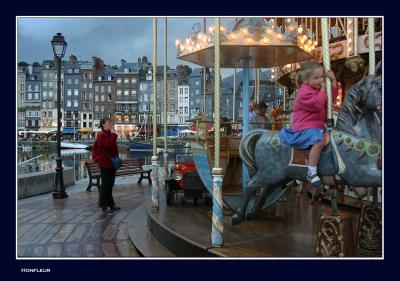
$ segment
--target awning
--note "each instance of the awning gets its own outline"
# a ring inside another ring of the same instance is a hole
[[[91,128],[82,128],[78,130],[80,131],[78,132],[85,133],[91,132],[94,130]]]
[[[57,132],[57,128],[55,127],[40,127],[38,131],[38,133],[43,133],[47,134],[51,133],[55,133]]]
[[[67,128],[69,127],[63,129],[63,133],[69,133],[74,134],[72,133],[76,133],[79,131],[75,128]]]

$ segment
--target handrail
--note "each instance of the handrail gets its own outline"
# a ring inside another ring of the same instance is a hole
[[[18,166],[34,161],[32,160],[36,160],[36,159],[41,157],[44,155],[40,155],[35,157],[34,157],[23,162],[17,164],[19,165],[16,166]]]

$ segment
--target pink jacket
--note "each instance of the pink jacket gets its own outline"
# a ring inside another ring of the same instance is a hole
[[[327,110],[327,96],[324,90],[319,90],[313,88],[304,82],[298,90],[295,101],[293,116],[292,129],[296,132],[311,128],[323,128],[326,120]],[[332,85],[332,98],[335,102],[338,94],[338,89],[337,85]]]

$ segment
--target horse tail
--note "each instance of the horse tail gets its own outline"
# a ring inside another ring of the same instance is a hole
[[[255,129],[250,131],[247,135],[243,137],[240,143],[239,152],[242,161],[246,166],[248,170],[249,176],[252,177],[256,174],[257,168],[255,161],[255,149],[256,143],[259,139],[266,131],[267,130],[261,129]]]

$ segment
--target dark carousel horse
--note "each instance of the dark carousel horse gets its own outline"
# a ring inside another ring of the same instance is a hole
[[[326,184],[342,183],[352,186],[382,187],[381,155],[381,127],[382,105],[381,72],[381,65],[378,64],[376,75],[367,76],[354,85],[346,96],[338,115],[336,127],[332,128],[330,143],[323,149],[318,166],[318,173]],[[283,187],[293,179],[297,179],[305,181],[304,177],[299,177],[294,173],[289,173],[289,165],[292,155],[292,146],[281,143],[277,132],[261,129],[251,131],[242,139],[239,150],[241,158],[247,167],[249,175],[249,179],[244,194],[242,205],[231,218],[231,224],[237,224],[244,219],[250,219],[255,218],[263,207],[265,202],[269,197],[274,196],[274,191]],[[252,209],[248,210],[250,200],[255,194],[258,188],[262,188],[261,195]]]

